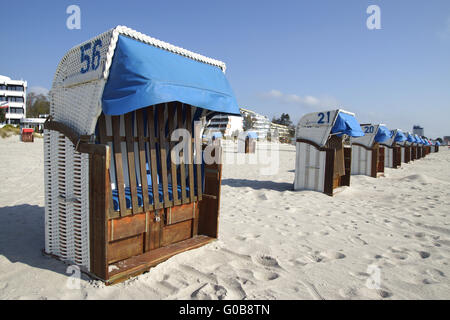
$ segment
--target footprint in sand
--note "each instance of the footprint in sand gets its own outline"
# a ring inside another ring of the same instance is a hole
[[[419,253],[418,251],[419,255],[422,259],[426,259],[426,258],[430,257],[430,253],[425,251],[419,251]]]
[[[253,260],[257,263],[265,267],[280,267],[277,260],[273,257],[267,254],[268,253],[258,252],[260,253],[256,253],[253,257]]]
[[[255,271],[254,274],[255,279],[265,281],[270,281],[279,278],[279,274],[273,272],[263,271]]]

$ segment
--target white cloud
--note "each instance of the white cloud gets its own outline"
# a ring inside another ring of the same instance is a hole
[[[275,89],[269,91],[262,94],[262,97],[273,100],[279,103],[286,104],[295,105],[303,107],[317,108],[330,107],[335,107],[338,103],[337,99],[330,97],[324,96],[326,97],[315,97],[310,95],[302,96],[294,94],[287,94]]]
[[[48,89],[43,87],[37,86],[33,86],[28,89],[28,92],[31,92],[36,94],[40,94],[47,95],[49,91]]]

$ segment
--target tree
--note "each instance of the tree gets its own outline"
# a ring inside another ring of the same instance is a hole
[[[292,126],[292,120],[291,122],[289,114],[282,113],[281,117],[279,118],[273,117],[272,122],[278,124],[288,126]]]
[[[243,121],[243,127],[244,131],[247,131],[253,128],[255,121],[256,120],[252,118],[251,115],[245,115]]]
[[[1,108],[0,111],[0,123],[4,123],[6,120],[6,113],[4,108]]]
[[[27,112],[26,116],[29,118],[35,118],[39,117],[40,114],[49,114],[50,112],[50,103],[47,96],[42,94],[38,94],[38,95],[32,92],[30,92],[27,96]]]

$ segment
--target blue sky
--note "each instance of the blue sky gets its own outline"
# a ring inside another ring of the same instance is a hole
[[[356,113],[359,122],[384,122],[390,127],[411,130],[414,124],[425,126],[425,135],[432,138],[450,134],[450,0],[377,0],[239,1],[140,1],[136,0],[120,1],[8,1],[0,0],[2,15],[0,22],[1,45],[0,56],[0,74],[28,81],[30,87],[50,88],[58,62],[70,48],[117,25],[124,25],[165,41],[223,61],[227,63],[227,76],[233,88],[239,104],[272,117],[287,111],[296,122],[304,113],[338,106]],[[71,3],[81,7],[81,30],[66,29],[66,9]],[[381,30],[369,30],[366,26],[367,6],[377,4],[381,10]]]

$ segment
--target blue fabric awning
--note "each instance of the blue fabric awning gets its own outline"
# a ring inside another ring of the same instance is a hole
[[[415,134],[414,137],[415,141],[413,142],[417,143],[420,143],[421,142],[417,134]]]
[[[215,139],[218,139],[223,137],[222,133],[220,132],[216,132],[212,133],[211,137]]]
[[[391,132],[387,127],[379,125],[377,133],[375,137],[375,142],[380,142],[378,143],[384,142],[393,136]]]
[[[415,141],[414,137],[410,134],[408,134],[407,139],[408,142],[412,143],[416,142]]]
[[[364,136],[364,133],[361,128],[360,125],[354,116],[343,112],[339,112],[334,125],[331,131],[332,134],[335,134],[340,137],[345,134],[345,135],[353,137],[357,137]]]
[[[407,137],[405,135],[401,130],[397,130],[397,133],[394,139],[395,142],[402,142],[406,141]]]
[[[119,35],[108,79],[103,92],[102,101],[103,112],[108,115],[119,115],[152,105],[174,101],[179,101],[186,104],[221,113],[240,114],[237,103],[231,88],[224,74],[220,68],[185,57],[124,36]]]
[[[247,131],[247,137],[254,139],[257,139],[258,137],[257,133],[253,131],[249,131],[248,133]]]
[[[440,146],[441,145],[439,141],[436,141],[435,144],[436,146]]]

